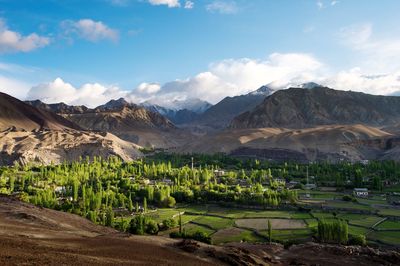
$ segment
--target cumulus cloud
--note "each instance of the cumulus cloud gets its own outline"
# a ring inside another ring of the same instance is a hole
[[[322,84],[336,89],[343,90],[349,90],[362,92],[370,94],[383,95],[390,95],[395,94],[400,92],[400,71],[388,74],[373,75],[369,75],[362,72],[361,68],[354,68],[347,71],[342,71],[330,77],[328,77],[321,81]]]
[[[192,77],[168,82],[161,86],[157,85],[152,94],[148,88],[149,84],[147,83],[142,84],[128,95],[132,101],[138,102],[148,100],[160,104],[177,100],[184,100],[192,98],[199,98],[208,102],[215,103],[227,96],[234,96],[247,93],[267,84],[276,89],[281,88],[292,82],[306,82],[314,80],[323,70],[323,64],[312,56],[307,54],[295,54],[297,53],[284,54],[274,53],[264,60],[259,60],[246,58],[238,59],[230,59],[224,60],[210,64],[209,69]]]
[[[161,88],[160,84],[156,83],[142,83],[137,87],[137,91],[141,94],[153,94],[158,92]]]
[[[181,6],[179,0],[148,0],[148,2],[152,5],[166,5],[170,8],[179,7]]]
[[[64,29],[64,33],[66,36],[77,35],[81,38],[93,42],[95,42],[106,39],[116,42],[119,38],[119,32],[116,30],[111,28],[102,22],[100,21],[94,21],[90,19],[80,19],[82,20],[74,21],[70,20],[66,20],[61,23],[61,27]]]
[[[235,1],[228,1],[216,0],[206,6],[206,10],[212,13],[229,14],[234,14],[238,12],[238,7]]]
[[[358,65],[370,72],[392,72],[400,69],[400,38],[394,37],[378,39],[374,38],[373,29],[373,25],[370,23],[366,23],[362,24],[357,24],[348,26],[341,29],[338,35],[342,43],[346,45],[356,52],[361,58]],[[392,36],[396,36],[394,33]]]
[[[126,96],[127,92],[120,89],[118,87],[112,86],[107,87],[97,83],[88,83],[83,85],[79,88],[76,88],[69,83],[65,82],[60,78],[56,78],[54,81],[40,84],[31,88],[28,93],[27,99],[39,99],[46,103],[55,103],[62,102],[74,105],[86,105],[90,107],[94,107],[103,104],[111,99],[115,99]]]
[[[0,53],[24,52],[28,52],[48,45],[50,42],[50,38],[41,36],[35,33],[32,33],[26,36],[24,36],[17,32],[9,30],[4,20],[0,19]]]

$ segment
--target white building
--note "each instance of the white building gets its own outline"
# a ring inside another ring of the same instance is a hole
[[[369,193],[367,188],[354,188],[354,191],[353,192],[356,197],[368,197]]]

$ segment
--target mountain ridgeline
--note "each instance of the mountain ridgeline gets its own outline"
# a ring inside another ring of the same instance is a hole
[[[400,122],[400,97],[390,96],[380,96],[370,95],[358,92],[346,91],[340,91],[320,86],[311,89],[293,88],[278,91],[263,100],[263,102],[251,110],[237,116],[233,120],[230,125],[231,128],[257,128],[274,127],[297,128],[306,128],[321,125],[348,124],[362,124],[372,126],[383,126],[397,124]]]
[[[247,94],[231,97],[227,97],[208,109],[196,119],[190,123],[193,125],[199,125],[206,126],[217,129],[222,129],[228,126],[231,120],[236,116],[244,112],[252,110],[254,108],[264,100],[265,98],[273,93],[273,90],[272,90],[266,86],[262,86],[257,90]]]

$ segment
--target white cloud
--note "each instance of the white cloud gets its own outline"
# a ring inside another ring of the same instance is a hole
[[[372,24],[368,23],[358,24],[342,28],[339,33],[339,38],[341,39],[342,43],[348,46],[355,51],[361,56],[360,62],[358,62],[358,65],[370,72],[392,72],[400,69],[400,38],[395,37],[379,39],[374,38]],[[393,36],[397,36],[394,33]]]
[[[179,7],[181,6],[179,0],[148,0],[148,2],[152,5],[166,5],[170,8]]]
[[[336,74],[321,81],[322,84],[336,89],[343,90],[349,90],[362,92],[370,94],[385,95],[389,95],[394,94],[400,91],[400,71],[389,74],[373,75],[364,74],[360,68],[354,68],[347,71],[342,71]]]
[[[334,0],[332,1],[331,2],[331,6],[334,6],[340,3],[340,1]]]
[[[238,12],[238,7],[235,1],[216,0],[206,6],[206,10],[213,13],[228,14],[234,14]]]
[[[341,2],[340,1],[334,0],[328,1],[330,0],[317,0],[316,3],[317,6],[319,10],[321,10],[329,7],[330,6],[332,7],[337,5]]]
[[[96,42],[100,40],[107,39],[116,42],[119,38],[119,32],[116,30],[109,27],[100,21],[94,21],[90,19],[83,19],[76,21],[66,20],[61,23],[61,27],[64,29],[66,37],[72,34],[76,34],[80,37],[87,40],[92,42]]]
[[[137,87],[137,91],[142,94],[153,94],[158,92],[161,88],[160,84],[156,83],[142,83]]]
[[[74,105],[86,105],[90,107],[94,107],[103,104],[111,99],[115,99],[126,96],[127,92],[119,89],[118,87],[112,86],[107,87],[97,83],[88,83],[83,85],[79,88],[76,88],[69,83],[65,82],[60,78],[56,78],[54,81],[40,84],[31,88],[28,93],[27,99],[39,99],[47,103],[55,103],[62,102]]]
[[[0,92],[2,92],[8,94],[12,96],[20,99],[24,99],[26,97],[27,93],[31,87],[31,84],[28,83],[23,81],[5,76],[4,76],[0,74]]]
[[[194,7],[194,2],[192,1],[186,1],[184,7],[186,9],[193,9]]]
[[[0,53],[24,52],[28,52],[48,45],[50,43],[50,39],[47,37],[40,36],[36,33],[32,33],[26,36],[22,36],[20,33],[13,31],[9,30],[7,26],[4,21],[5,20],[0,19]]]
[[[139,102],[147,100],[151,100],[159,104],[176,100],[183,100],[191,98],[199,98],[208,102],[215,103],[227,96],[235,96],[241,94],[247,93],[267,84],[275,88],[281,88],[292,82],[306,82],[314,80],[323,70],[323,64],[312,56],[307,54],[285,54],[273,53],[265,60],[260,60],[244,58],[240,59],[229,59],[214,63],[210,65],[208,70],[186,79],[171,81],[156,89],[151,94],[147,88],[149,84],[146,83],[142,84],[129,95],[132,101]],[[143,91],[149,92],[145,95]]]

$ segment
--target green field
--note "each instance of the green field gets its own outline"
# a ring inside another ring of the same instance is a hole
[[[400,230],[400,222],[398,221],[393,221],[387,220],[382,223],[379,224],[376,228],[380,230]],[[400,243],[400,238],[399,241]]]
[[[273,230],[272,240],[276,240],[280,241],[299,240],[305,240],[310,239],[313,234],[313,232],[309,229],[294,229],[290,230]],[[267,231],[260,231],[260,232],[263,236],[267,237],[268,235]]]
[[[350,220],[349,223],[349,224],[354,225],[356,225],[368,228],[372,227],[372,226],[384,218],[376,216],[367,216],[361,219]]]
[[[273,239],[280,242],[293,241],[308,241],[316,232],[316,228],[318,224],[318,219],[330,220],[335,218],[334,212],[337,218],[349,221],[349,235],[366,235],[368,242],[374,242],[379,239],[382,243],[394,244],[396,238],[400,232],[400,222],[387,220],[380,224],[374,229],[371,227],[385,217],[372,214],[361,214],[351,213],[351,210],[345,212],[335,211],[326,212],[318,211],[307,212],[278,210],[255,210],[249,209],[227,208],[211,204],[206,205],[181,206],[174,209],[162,209],[146,214],[158,222],[174,216],[177,221],[179,212],[183,213],[182,218],[186,232],[191,233],[199,231],[211,236],[212,240],[214,244],[219,244],[242,241],[253,242],[263,242],[267,241],[267,228],[268,220],[270,220],[273,226]],[[347,202],[336,202],[329,202],[339,207],[346,203],[351,209],[355,206],[370,207]],[[399,210],[393,209],[381,209],[379,214],[386,213],[393,215],[396,214],[400,215]],[[399,230],[397,231],[384,232],[383,230]]]
[[[202,232],[208,235],[215,233],[215,231],[207,227],[194,224],[188,223],[190,224],[187,224],[183,227],[186,232],[190,234],[197,232]]]
[[[227,218],[223,218],[211,216],[200,216],[200,217],[192,221],[195,222],[197,224],[201,224],[209,227],[215,230],[218,230],[223,229],[229,227],[231,227],[233,224],[234,223],[232,219]]]
[[[250,242],[262,242],[266,241],[266,239],[257,235],[253,232],[249,230],[236,228],[234,227],[230,227],[225,229],[224,229],[217,232],[212,235],[212,240],[214,244],[219,244],[233,242],[239,242],[243,241]]]
[[[400,216],[400,209],[388,209],[384,208],[386,209],[380,209],[378,213],[381,215],[386,216]]]
[[[400,231],[375,231],[371,233],[368,236],[369,239],[380,241],[387,244],[394,245],[400,245]]]

